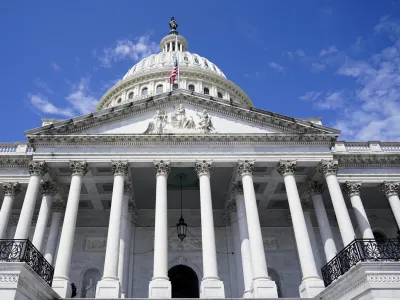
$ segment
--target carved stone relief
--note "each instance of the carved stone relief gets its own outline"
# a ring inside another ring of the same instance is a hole
[[[84,251],[102,251],[106,249],[107,239],[106,237],[86,237],[85,240],[84,247]]]

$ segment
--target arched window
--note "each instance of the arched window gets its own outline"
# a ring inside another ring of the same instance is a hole
[[[194,92],[195,90],[195,89],[194,85],[190,84],[188,87],[189,91],[190,91]]]
[[[209,67],[209,66],[206,60],[204,60],[204,63],[207,68]]]
[[[120,97],[117,101],[117,103],[121,103],[122,99]]]
[[[84,298],[95,298],[96,291],[96,287],[98,282],[101,278],[101,274],[98,269],[93,268],[89,268],[91,269],[86,270],[83,276],[82,284],[81,289],[81,297]]]
[[[130,92],[128,96],[128,99],[133,99],[134,93],[132,92]]]
[[[178,88],[178,84],[174,84],[173,86],[173,90],[177,90]]]
[[[209,88],[205,87],[203,90],[203,91],[205,95],[209,95]]]
[[[194,60],[195,63],[198,64],[199,64],[199,61],[197,57],[195,57]]]
[[[163,85],[159,84],[161,85],[157,85],[156,89],[156,93],[158,94],[163,93]]]
[[[142,90],[141,94],[143,95],[147,95],[148,93],[148,88],[146,87],[145,86]]]
[[[187,62],[188,62],[188,57],[186,56],[184,56],[184,61]]]
[[[217,93],[218,97],[219,98],[223,98],[223,96],[221,92],[219,92]]]

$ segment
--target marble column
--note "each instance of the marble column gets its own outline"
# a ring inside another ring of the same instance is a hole
[[[246,215],[250,245],[252,262],[253,278],[251,287],[253,298],[278,298],[276,283],[270,279],[268,272],[262,235],[256,199],[252,174],[254,167],[254,161],[244,160],[246,161],[239,161],[237,170],[242,179]]]
[[[313,204],[318,224],[319,230],[324,247],[325,257],[327,262],[334,258],[337,253],[337,249],[334,240],[329,221],[323,201],[322,197],[323,187],[321,183],[314,181],[308,181],[308,192],[311,197]]]
[[[199,178],[200,197],[201,219],[202,245],[203,271],[203,278],[200,287],[200,298],[225,298],[224,283],[218,278],[217,258],[215,240],[215,233],[213,217],[212,199],[211,190],[210,179],[212,171],[212,162],[204,160],[196,162],[195,169]]]
[[[232,232],[232,236],[233,248],[235,267],[236,283],[236,291],[232,293],[231,297],[241,297],[242,294],[243,296],[244,286],[243,271],[241,259],[240,240],[239,233],[239,229],[237,219],[238,219],[236,210],[236,206],[235,202],[229,201],[227,208],[229,215],[228,219],[229,219]]]
[[[121,284],[121,298],[126,298],[127,292],[128,292],[125,286],[127,279],[125,276],[125,268],[128,268],[129,264],[129,255],[126,255],[129,247],[129,243],[131,223],[131,218],[128,209],[129,204],[129,200],[132,195],[132,188],[130,183],[125,183],[124,188],[124,193],[122,207],[122,215],[120,237],[119,255],[118,264],[118,277]]]
[[[361,182],[356,182],[346,181],[344,187],[345,191],[348,195],[350,199],[356,218],[363,239],[375,239],[366,213],[362,202],[360,196]]]
[[[20,183],[16,182],[6,182],[8,183],[3,183],[3,187],[4,197],[1,207],[0,214],[0,239],[6,239],[7,231],[8,224],[10,219],[13,203],[15,198],[21,191],[21,187]]]
[[[112,161],[112,171],[114,175],[114,179],[112,196],[110,214],[106,249],[104,267],[103,277],[98,283],[96,289],[96,298],[121,298],[121,283],[118,277],[118,265],[119,255],[120,239],[121,225],[124,191],[124,181],[128,172],[128,161]]]
[[[42,253],[43,248],[44,237],[47,226],[48,220],[53,199],[53,197],[58,191],[54,182],[50,181],[46,181],[40,183],[39,189],[42,195],[42,200],[37,221],[32,241],[33,245]]]
[[[283,176],[286,189],[290,212],[292,220],[299,259],[303,276],[302,281],[299,287],[300,295],[303,298],[313,298],[326,288],[325,287],[323,282],[319,276],[313,253],[309,235],[296,183],[294,173],[295,173],[296,161],[292,160],[293,161],[280,161],[278,168],[278,172]]]
[[[128,209],[131,217],[130,232],[129,245],[126,252],[125,257],[129,257],[129,267],[125,267],[124,269],[125,275],[124,273],[125,283],[125,296],[129,298],[133,296],[133,286],[135,285],[134,280],[134,276],[133,276],[135,253],[134,255],[135,247],[135,230],[136,226],[135,225],[138,218],[137,212],[135,207],[131,205],[128,205]],[[139,258],[140,260],[140,255]]]
[[[323,174],[326,180],[328,188],[332,202],[341,235],[344,247],[345,247],[354,240],[356,236],[353,228],[349,214],[347,209],[346,204],[341,191],[339,183],[337,179],[338,163],[336,160],[322,160],[318,167],[319,172]]]
[[[154,163],[154,168],[156,179],[156,193],[155,216],[154,248],[153,276],[149,286],[149,298],[171,298],[172,289],[168,274],[168,234],[167,211],[167,180],[170,169],[170,163],[162,160]]]
[[[34,210],[37,196],[39,188],[41,178],[46,174],[48,169],[47,164],[43,161],[34,161],[29,163],[29,169],[30,177],[27,189],[22,207],[20,214],[18,223],[15,234],[14,239],[26,239],[28,238]]]
[[[400,183],[400,182],[388,181],[384,181],[381,187],[381,188],[383,192],[388,200],[391,208],[399,230],[400,230],[400,202],[398,194]]]
[[[77,217],[82,184],[84,175],[88,172],[88,164],[84,161],[70,161],[70,169],[72,174],[69,192],[60,239],[55,267],[53,282],[52,284],[53,290],[57,292],[61,298],[69,298],[71,295],[71,288],[69,278],[70,265],[74,241]]]
[[[44,256],[47,261],[52,265],[53,265],[55,255],[58,241],[61,223],[62,217],[64,213],[66,207],[65,202],[60,200],[57,200],[53,202],[51,207],[52,215],[51,223],[48,237],[45,249]]]
[[[233,185],[233,194],[235,194],[236,202],[237,216],[237,220],[239,231],[240,247],[242,264],[242,269],[244,285],[244,289],[243,298],[252,298],[252,289],[253,271],[251,253],[250,244],[246,214],[245,201],[244,199],[243,186],[241,182],[238,182]]]

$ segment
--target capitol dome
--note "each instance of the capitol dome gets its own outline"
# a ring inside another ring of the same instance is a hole
[[[252,102],[242,89],[226,78],[225,74],[212,62],[205,58],[197,54],[188,52],[188,44],[185,38],[177,33],[177,22],[173,20],[175,27],[171,27],[169,34],[162,39],[160,43],[160,52],[144,58],[131,67],[122,79],[105,93],[100,100],[98,107],[99,110],[123,104],[129,102],[138,101],[159,94],[168,93],[172,90],[188,90],[194,93],[202,94],[217,99],[225,100],[230,102],[248,106],[253,106]],[[177,58],[179,69],[179,77],[175,78],[174,85],[169,84],[169,79],[175,60]]]

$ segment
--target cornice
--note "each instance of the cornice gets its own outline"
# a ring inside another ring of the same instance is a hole
[[[372,168],[391,167],[400,167],[400,154],[371,154],[367,153],[363,154],[339,154],[335,153],[333,158],[338,159],[339,167],[368,167]]]
[[[19,158],[1,157],[0,155],[0,168],[23,169],[27,169],[29,165],[29,163],[32,159],[32,155],[29,155],[29,158]]]

